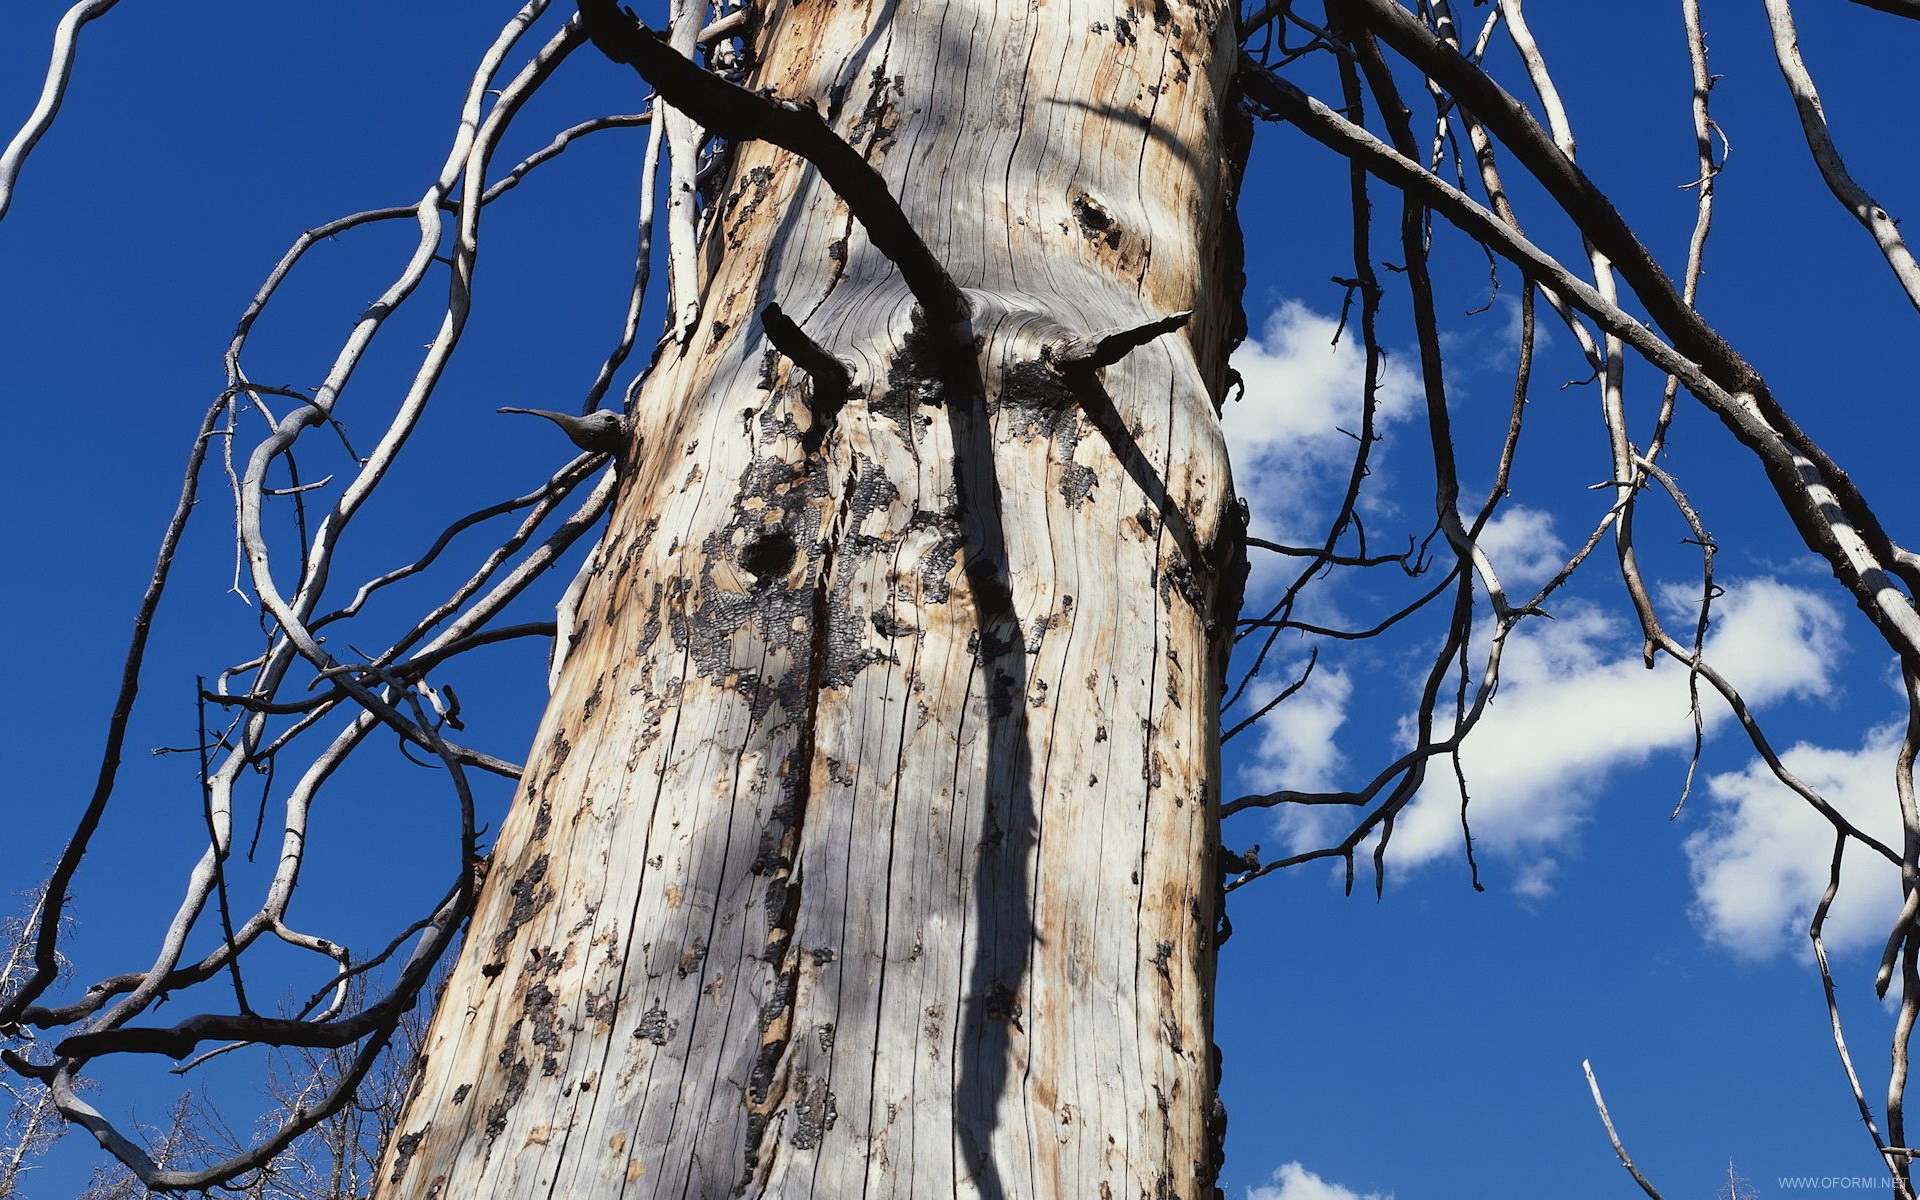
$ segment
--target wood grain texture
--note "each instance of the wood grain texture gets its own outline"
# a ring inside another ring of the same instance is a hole
[[[633,416],[646,451],[629,472],[580,606],[576,637],[498,849],[465,952],[436,1015],[421,1081],[382,1172],[382,1197],[1211,1197],[1211,1049],[1219,648],[1237,604],[1239,533],[1215,410],[1238,317],[1231,155],[1222,129],[1233,20],[1227,7],[1008,0],[936,4],[804,0],[765,13],[756,86],[815,104],[880,170],[971,303],[970,358],[941,360],[898,276],[803,162],[761,143],[741,146],[702,246],[701,314],[690,340],[664,349]],[[811,381],[771,347],[756,314],[773,301],[852,372],[832,437],[810,455]],[[1188,309],[1194,318],[1071,391],[1045,360],[1049,345]]]

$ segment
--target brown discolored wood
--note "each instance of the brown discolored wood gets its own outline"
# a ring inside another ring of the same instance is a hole
[[[965,0],[941,5],[808,0],[765,12],[754,87],[813,102],[879,169],[973,308],[956,355],[948,332],[916,330],[908,291],[806,164],[761,143],[740,146],[702,247],[700,310],[691,339],[665,348],[632,416],[643,450],[627,474],[555,692],[377,1194],[388,1197],[1212,1196],[1211,1045],[1219,648],[1236,606],[1240,535],[1215,411],[1238,314],[1226,100],[1233,16],[1226,6]],[[757,314],[772,301],[851,372],[829,436],[810,454],[813,381],[771,347]],[[1063,378],[1048,348],[1189,309],[1193,319],[1088,378]]]

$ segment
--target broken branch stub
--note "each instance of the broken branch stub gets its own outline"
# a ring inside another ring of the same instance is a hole
[[[1134,326],[1111,328],[1087,335],[1069,337],[1053,342],[1042,353],[1065,381],[1075,385],[1088,379],[1097,371],[1118,362],[1131,352],[1162,336],[1184,327],[1193,315],[1191,310],[1184,310]]]
[[[629,431],[628,423],[622,415],[611,410],[601,409],[582,415],[503,405],[496,412],[539,416],[555,423],[579,449],[592,453],[602,453],[618,457],[626,451]]]
[[[852,374],[844,362],[814,340],[774,302],[769,302],[761,311],[762,325],[775,349],[808,374],[812,381],[812,424],[803,436],[803,444],[810,453],[819,448],[853,388]]]

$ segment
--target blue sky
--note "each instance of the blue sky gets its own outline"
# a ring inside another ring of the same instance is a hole
[[[1435,787],[1401,823],[1381,901],[1365,875],[1352,898],[1317,864],[1236,892],[1218,999],[1231,1128],[1224,1186],[1235,1200],[1631,1194],[1589,1103],[1579,1062],[1592,1058],[1628,1147],[1669,1197],[1713,1195],[1731,1161],[1766,1197],[1784,1176],[1871,1176],[1879,1170],[1833,1054],[1803,925],[1829,849],[1824,830],[1757,773],[1744,741],[1715,713],[1693,797],[1672,821],[1691,738],[1678,674],[1643,671],[1622,590],[1601,561],[1509,650],[1504,689],[1466,753],[1485,894],[1469,887],[1453,798]],[[4,796],[13,889],[36,883],[87,793],[125,637],[202,408],[222,384],[221,352],[246,299],[295,234],[344,212],[414,200],[444,156],[465,74],[512,7],[353,0],[304,11],[211,1],[183,11],[130,2],[88,28],[68,108],[30,161],[0,234],[0,384],[11,420],[14,519],[0,525],[0,550],[15,572],[0,605],[16,636],[5,708],[17,762]],[[1801,144],[1756,5],[1707,5],[1717,114],[1732,141],[1701,306],[1862,485],[1897,538],[1920,522],[1908,475],[1911,311],[1860,229],[1826,195]],[[641,132],[589,137],[489,211],[473,327],[434,404],[434,448],[353,563],[384,561],[482,498],[535,485],[566,450],[492,410],[500,404],[571,407],[616,336],[629,272]],[[1777,514],[1756,467],[1683,398],[1672,461],[1721,546],[1716,655],[1802,771],[1870,829],[1894,822],[1888,725],[1902,714],[1887,656],[1864,621]],[[1344,167],[1287,128],[1262,127],[1245,192],[1251,338],[1237,360],[1249,388],[1227,417],[1240,485],[1269,534],[1310,536],[1357,403],[1352,343],[1329,347],[1345,261]],[[75,945],[83,977],[140,964],[198,846],[192,757],[143,753],[193,741],[192,679],[253,651],[258,614],[230,592],[232,541],[216,471],[159,631],[121,798],[81,884]],[[1565,90],[1583,161],[1657,250],[1677,263],[1693,218],[1685,56],[1677,10],[1648,4],[1596,18],[1543,5],[1533,20]],[[1329,651],[1304,693],[1229,747],[1225,793],[1358,784],[1400,749],[1430,626],[1393,641]],[[1526,450],[1491,552],[1505,579],[1525,581],[1582,539],[1603,508],[1607,461],[1594,388],[1557,386],[1584,373],[1557,327],[1537,367]],[[1920,29],[1852,5],[1803,14],[1803,46],[1856,175],[1897,217],[1920,183],[1892,115],[1913,108],[1902,60]],[[1445,228],[1435,235],[1467,493],[1485,486],[1508,400],[1517,289],[1511,276],[1488,311],[1485,263]],[[349,829],[321,824],[311,904],[358,938],[380,937],[375,879],[401,885],[449,816],[393,754],[343,789],[394,823],[395,837],[369,847]],[[405,255],[405,230],[373,230],[324,246],[258,335],[250,363],[263,383],[307,383]],[[1388,300],[1387,429],[1366,518],[1382,545],[1424,533],[1432,512],[1403,297]],[[1897,891],[1887,871],[1850,876],[1830,932],[1852,1047],[1879,1111],[1890,1019],[1869,984]],[[458,679],[481,745],[523,745],[536,714],[542,653],[523,645]],[[631,79],[583,55],[523,115],[501,158],[509,162],[576,120],[639,107]],[[0,16],[0,129],[30,108],[60,4],[20,0]],[[1648,513],[1640,537],[1655,582],[1678,608],[1698,569],[1676,521]],[[1320,815],[1253,813],[1230,822],[1226,842],[1276,855],[1326,832]],[[1329,584],[1313,600],[1323,615],[1363,621],[1406,589],[1368,578]],[[95,1153],[72,1138],[29,1185],[33,1197],[70,1195]],[[1531,235],[1572,262],[1579,244],[1525,188],[1516,193]],[[394,332],[364,387],[396,388],[425,327]],[[140,1078],[120,1091],[151,1121],[167,1081]],[[1643,427],[1660,380],[1634,367],[1628,394]],[[1277,576],[1257,568],[1250,610]]]

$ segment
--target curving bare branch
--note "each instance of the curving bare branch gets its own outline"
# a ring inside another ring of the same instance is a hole
[[[56,27],[47,72],[40,95],[32,112],[0,153],[0,220],[4,218],[11,204],[21,171],[29,154],[51,127],[64,99],[73,73],[80,29],[88,23],[112,10],[119,0],[80,0],[68,9]]]

